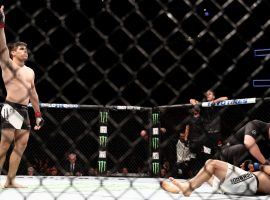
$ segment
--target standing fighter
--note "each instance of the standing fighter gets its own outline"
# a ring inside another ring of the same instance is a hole
[[[35,130],[39,130],[43,122],[39,106],[39,99],[35,87],[34,81],[35,75],[32,69],[26,66],[25,67],[25,62],[28,58],[27,45],[22,42],[16,42],[7,47],[5,33],[4,34],[5,22],[4,6],[0,6],[0,63],[2,71],[2,75],[7,93],[6,100],[1,110],[1,131],[0,154],[0,172],[2,169],[6,158],[6,154],[12,142],[14,141],[14,147],[10,157],[8,174],[4,187],[9,188],[18,188],[23,187],[15,182],[15,177],[24,151],[28,142],[30,131],[30,124],[27,106],[30,100],[35,112],[36,121]]]

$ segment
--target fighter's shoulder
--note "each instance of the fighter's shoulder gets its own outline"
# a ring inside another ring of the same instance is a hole
[[[32,68],[25,65],[24,66],[25,71],[26,71],[30,73],[34,73],[34,70]]]
[[[35,75],[34,70],[31,68],[27,66],[24,66],[23,68],[24,72],[23,73],[29,77],[33,77],[34,79]]]

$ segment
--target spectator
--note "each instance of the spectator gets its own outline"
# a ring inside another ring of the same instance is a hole
[[[129,171],[127,167],[123,167],[121,171],[123,177],[124,176],[128,176]]]
[[[96,169],[93,167],[89,167],[87,174],[89,176],[97,176],[97,174],[98,174]]]
[[[149,173],[148,165],[144,163],[142,163],[138,166],[137,171],[138,175],[140,176],[144,176]]]
[[[30,176],[36,176],[37,174],[35,168],[33,166],[29,166],[27,169],[27,175]]]
[[[38,163],[36,164],[38,173],[41,175],[48,175],[49,167],[49,159],[44,159],[46,160],[38,160]]]
[[[48,169],[49,176],[56,176],[60,175],[58,170],[56,166],[52,166],[52,167]]]
[[[145,130],[141,130],[140,135],[144,140],[148,142],[149,138],[149,135],[147,131]],[[167,131],[166,128],[162,127],[159,129],[161,134],[167,133],[165,132]]]
[[[64,164],[64,175],[78,176],[82,176],[83,174],[83,170],[82,165],[77,159],[77,154],[73,152],[69,153],[67,157],[67,161]]]
[[[167,172],[167,170],[163,168],[161,168],[160,173],[160,178],[167,178],[168,177]]]
[[[162,169],[163,167],[168,173],[170,170],[170,162],[166,159],[165,158],[162,165]]]

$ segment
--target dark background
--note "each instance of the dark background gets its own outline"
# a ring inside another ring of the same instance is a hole
[[[269,57],[254,57],[254,49],[270,48],[270,2],[266,0],[232,0],[104,0],[67,0],[63,1],[53,0],[21,0],[19,1],[0,1],[5,5],[6,15],[6,36],[8,42],[23,41],[27,43],[30,51],[28,66],[32,67],[36,74],[36,86],[41,102],[52,103],[70,103],[100,105],[126,105],[155,106],[188,103],[190,98],[202,99],[205,91],[210,88],[216,90],[216,96],[227,96],[231,99],[250,97],[269,97],[269,88],[252,87],[253,79],[270,79]],[[25,155],[26,161],[30,161],[37,157],[42,159],[48,157],[59,164],[65,160],[64,153],[76,149],[80,159],[87,164],[95,164],[98,154],[98,138],[99,128],[97,111],[42,109],[47,124],[39,134],[33,133]],[[141,129],[149,128],[148,112],[142,117],[128,113],[112,114],[110,121],[110,138],[108,146],[111,153],[109,167],[132,158],[133,153],[128,150],[133,146],[132,151],[136,151],[136,147],[143,142],[137,140]],[[226,135],[230,135],[235,129],[247,121],[256,118],[269,122],[269,105],[262,103],[254,105],[231,107],[223,112],[223,119]],[[168,134],[162,137],[164,155],[168,155],[170,160],[175,160],[174,145],[168,141],[177,130],[178,124],[188,113],[188,109],[162,111],[162,125],[168,129]],[[136,153],[146,161],[147,151],[142,148]],[[5,98],[5,89],[1,81],[0,93],[1,101]]]
[[[260,1],[254,0],[243,1],[209,0],[146,0],[67,0],[63,1],[49,0],[21,1],[3,1],[6,12],[6,33],[8,43],[20,40],[28,43],[31,54],[28,65],[35,69],[37,88],[41,102],[72,103],[106,105],[117,104],[151,106],[184,103],[188,102],[190,96],[201,100],[203,92],[210,88],[216,89],[217,96],[226,95],[230,98],[257,97],[267,96],[269,92],[268,88],[253,88],[252,79],[269,79],[269,57],[254,57],[254,49],[270,47],[269,37],[270,33],[269,20],[269,1],[265,0]],[[2,85],[0,93],[2,100],[6,94]]]

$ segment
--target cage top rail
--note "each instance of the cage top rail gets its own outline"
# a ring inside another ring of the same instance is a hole
[[[132,106],[118,105],[113,105],[109,106],[105,105],[106,106],[100,105],[89,105],[71,104],[53,103],[40,103],[40,107],[43,108],[53,108],[70,109],[100,109],[117,110],[150,110],[153,108],[149,107]],[[32,105],[31,103],[27,106],[32,107]]]
[[[115,105],[110,105],[112,106],[104,105],[87,105],[73,104],[53,103],[40,103],[40,107],[43,108],[47,108],[68,109],[98,109],[119,110],[151,110],[154,108],[152,107],[145,107],[135,106]],[[258,102],[259,101],[269,101],[270,97],[261,98],[257,98],[252,98],[233,99],[221,101],[217,103],[207,102],[200,102],[198,105],[202,107],[223,106],[239,105],[244,104],[253,104]],[[163,108],[172,108],[185,107],[189,107],[193,105],[189,103],[188,104],[184,104],[166,105],[154,107],[158,109]],[[31,103],[27,106],[32,107]],[[0,103],[1,105],[4,103]]]
[[[269,101],[270,99],[270,97],[261,98],[257,98],[253,97],[255,98],[251,98],[233,99],[221,101],[217,103],[209,102],[201,102],[197,104],[202,107],[222,106],[240,105],[247,104],[254,104],[260,101]],[[167,105],[159,106],[156,108],[173,108],[188,107],[193,106],[193,105],[189,103],[187,104],[183,104]]]

